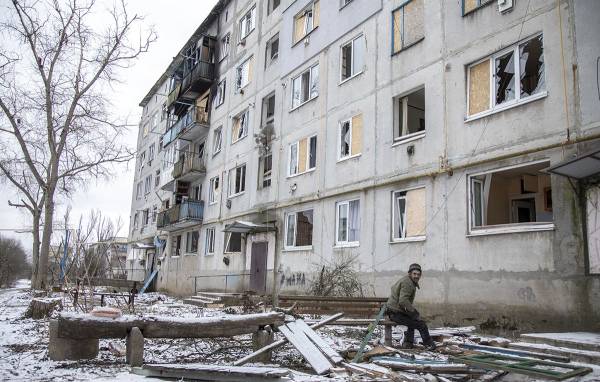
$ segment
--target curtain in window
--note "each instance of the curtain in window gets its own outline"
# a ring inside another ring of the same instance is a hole
[[[349,202],[349,212],[348,235],[348,242],[358,242],[360,238],[360,207],[359,209],[360,204],[358,200]]]

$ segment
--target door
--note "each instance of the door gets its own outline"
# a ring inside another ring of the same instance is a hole
[[[259,294],[264,294],[266,290],[267,260],[268,244],[267,242],[253,242],[251,250],[250,284],[250,290],[251,290]]]

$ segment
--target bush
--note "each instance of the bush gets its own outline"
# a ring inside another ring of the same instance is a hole
[[[31,272],[31,265],[28,263],[26,254],[20,242],[14,239],[2,237],[0,235],[0,287],[6,288],[12,286],[17,279],[24,278],[30,278]]]

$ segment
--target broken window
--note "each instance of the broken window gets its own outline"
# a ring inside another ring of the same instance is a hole
[[[295,142],[290,145],[289,163],[288,170],[288,176],[291,176],[304,173],[313,169],[316,167],[316,151],[317,135],[311,137],[302,139],[302,140]]]
[[[240,91],[249,84],[252,79],[253,57],[250,57],[241,64],[236,68],[236,91]]]
[[[265,51],[265,68],[272,64],[272,62],[276,60],[278,57],[279,40],[279,36],[278,34],[274,35],[271,39],[267,41]]]
[[[470,227],[474,229],[492,226],[513,225],[527,225],[545,223],[551,223],[553,219],[552,207],[548,200],[551,195],[551,187],[550,176],[540,171],[549,166],[548,161],[534,164],[493,171],[483,174],[471,175],[469,179]]]
[[[256,7],[253,5],[252,9],[247,12],[242,18],[239,23],[240,33],[240,42],[244,39],[254,30],[255,26]]]
[[[198,249],[199,231],[191,231],[186,234],[186,253],[192,254],[196,254]]]
[[[225,241],[226,242],[225,251],[227,253],[239,253],[241,252],[242,244],[242,233],[236,232],[226,232],[226,236]]]
[[[148,163],[150,166],[154,158],[155,150],[155,143],[152,143],[149,148]]]
[[[363,121],[362,114],[353,117],[340,123],[339,138],[339,145],[338,160],[349,158],[360,154],[362,150],[362,129]]]
[[[209,204],[213,204],[217,203],[218,199],[220,184],[220,180],[219,176],[217,176],[210,179],[209,198]]]
[[[245,190],[246,165],[245,164],[232,169],[229,172],[229,196],[234,196],[243,193]]]
[[[313,222],[313,209],[302,211],[286,214],[286,228],[285,247],[287,248],[302,247],[308,247],[312,246]]]
[[[172,248],[172,252],[171,256],[180,256],[181,254],[182,239],[181,235],[178,235],[173,238]]]
[[[319,1],[317,0],[312,2],[294,17],[294,34],[293,43],[295,44],[301,40],[309,33],[319,25]]]
[[[245,111],[239,114],[235,117],[233,119],[232,140],[232,144],[247,136],[248,132],[249,114],[249,110],[245,110]]]
[[[267,96],[263,98],[262,105],[262,125],[263,127],[271,123],[273,123],[274,119],[275,109],[275,93],[272,93]]]
[[[394,191],[392,194],[392,240],[398,241],[425,236],[426,220],[426,188],[418,188],[416,189],[401,191]]]
[[[292,79],[292,109],[296,108],[318,95],[318,64],[303,72],[298,76]]]
[[[218,127],[214,132],[213,139],[213,155],[214,155],[221,151],[222,143],[222,127]]]
[[[392,40],[392,53],[397,53],[418,42],[424,38],[424,25],[423,4],[423,0],[409,0],[392,12],[393,31]]]
[[[226,80],[224,79],[218,83],[214,100],[215,108],[216,108],[224,103],[225,98],[226,84]]]
[[[259,160],[259,189],[266,188],[271,186],[272,166],[272,154],[268,154],[260,157]]]
[[[274,11],[280,4],[280,0],[268,0],[268,9],[267,13],[268,15]]]
[[[338,246],[359,244],[360,236],[360,200],[351,200],[349,201],[338,202],[336,205],[336,245]]]
[[[219,56],[221,60],[228,56],[230,48],[230,33],[228,33],[221,39],[220,44],[220,56]]]
[[[503,51],[474,64],[468,66],[468,112],[469,116],[498,108],[508,107],[528,98],[543,92],[545,88],[543,48],[543,37],[541,34],[522,43],[513,46]]]
[[[206,229],[205,248],[205,255],[213,255],[215,251],[215,228],[208,228]]]
[[[146,177],[144,183],[144,193],[146,194],[150,193],[150,192],[152,188],[152,176],[151,174],[147,176]]]
[[[463,0],[462,3],[463,11],[463,15],[464,15],[484,5],[491,3],[494,0]]]
[[[160,180],[161,170],[159,169],[157,169],[155,173],[155,180],[154,187],[157,188],[158,188],[160,184]]]
[[[149,222],[149,209],[144,209],[143,211],[142,220],[143,226],[147,226]]]
[[[364,68],[365,44],[365,40],[364,35],[361,35],[341,47],[341,81],[344,81],[362,72]]]
[[[425,89],[423,88],[404,96],[394,98],[394,141],[399,141],[411,138],[416,138],[425,134]]]
[[[158,210],[157,206],[155,205],[153,206],[152,215],[152,223],[155,223],[156,221]]]

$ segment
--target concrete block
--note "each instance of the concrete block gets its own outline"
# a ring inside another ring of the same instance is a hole
[[[139,328],[137,327],[133,327],[127,336],[126,343],[126,362],[132,366],[143,366],[144,338]]]
[[[253,350],[255,351],[260,349],[274,342],[274,335],[272,331],[268,330],[262,330],[262,329],[252,334],[252,338]],[[253,361],[256,362],[270,363],[272,358],[272,350],[264,353],[257,356]]]
[[[49,358],[55,361],[89,359],[93,359],[98,355],[99,349],[99,339],[78,339],[58,338],[58,320],[50,320],[49,329],[49,339],[48,354]]]

